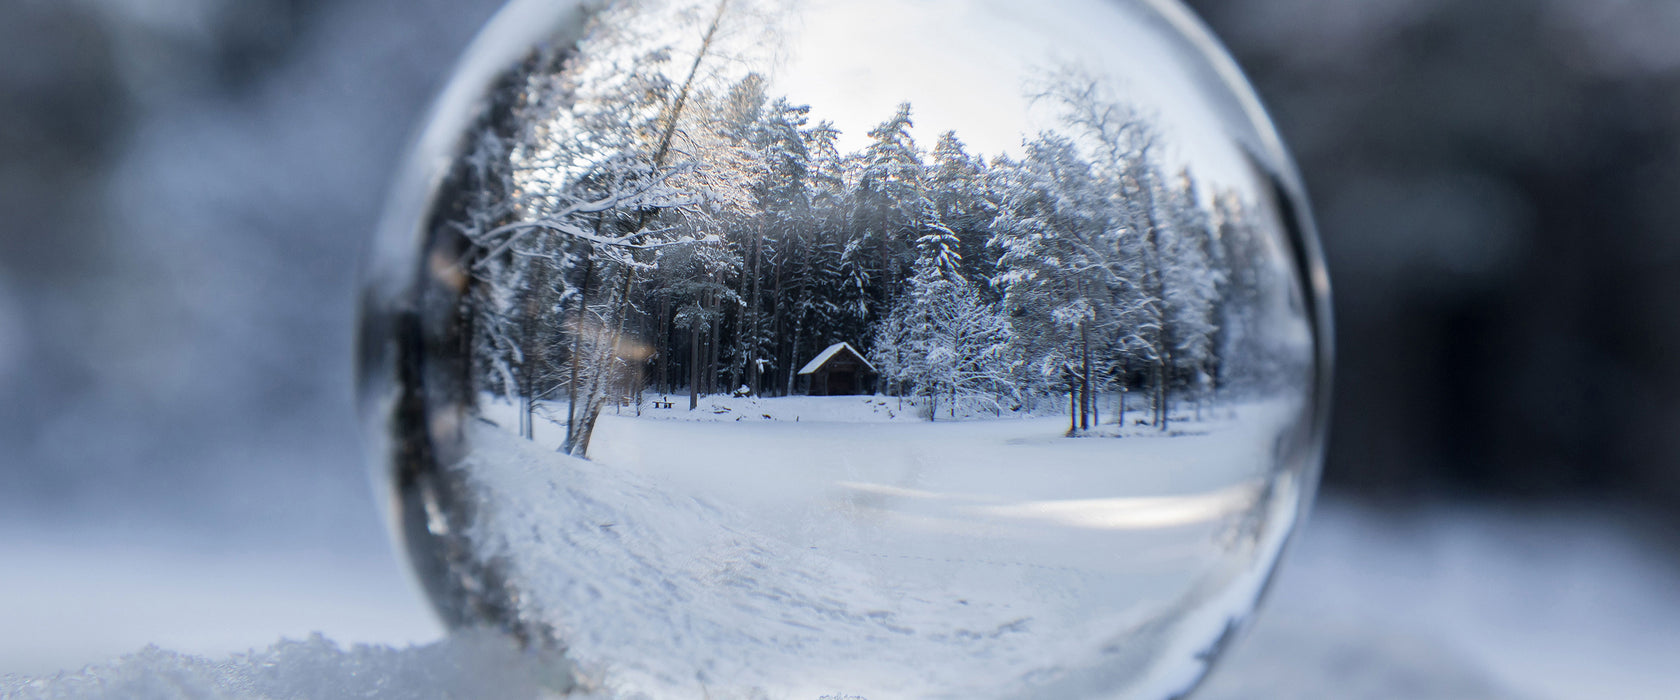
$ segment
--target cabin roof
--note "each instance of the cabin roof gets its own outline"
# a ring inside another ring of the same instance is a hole
[[[814,373],[841,351],[846,350],[856,357],[872,372],[879,374],[878,370],[859,352],[846,342],[839,342],[828,347],[804,366],[797,374],[806,375]]]

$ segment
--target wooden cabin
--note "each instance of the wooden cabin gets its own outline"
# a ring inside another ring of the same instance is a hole
[[[878,371],[854,348],[845,341],[831,345],[806,364],[798,373],[805,388],[806,395],[813,396],[865,395],[874,393]]]

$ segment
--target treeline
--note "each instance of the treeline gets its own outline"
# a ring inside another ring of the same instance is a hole
[[[1071,432],[1094,427],[1098,396],[1124,387],[1148,393],[1151,422],[1165,430],[1174,396],[1197,400],[1264,371],[1265,349],[1248,337],[1268,279],[1263,238],[1268,231],[1250,203],[1227,191],[1204,197],[1190,173],[1166,171],[1150,123],[1120,104],[1099,100],[1093,82],[1067,75],[1050,81],[1043,96],[1062,108],[1064,130],[1027,140],[1020,158],[973,155],[953,132],[926,150],[912,139],[913,112],[907,103],[869,133],[866,147],[842,153],[839,132],[830,122],[811,123],[808,107],[770,96],[761,75],[708,72],[720,11],[694,50],[680,59],[668,48],[643,51],[585,43],[577,53],[540,52],[503,85],[453,174],[438,229],[463,241],[454,268],[465,273],[458,311],[469,387],[521,401],[523,434],[530,436],[532,413],[545,402],[566,410],[567,451],[582,455],[599,412],[618,401],[639,401],[645,389],[688,394],[691,409],[701,394],[741,391],[770,396],[794,392],[799,366],[831,342],[850,341],[881,368],[886,391],[939,403],[979,402],[1000,413],[1067,399]]]

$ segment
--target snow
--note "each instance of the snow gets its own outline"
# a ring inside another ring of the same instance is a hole
[[[843,349],[849,351],[873,371],[878,371],[862,354],[846,342],[839,342],[829,346],[799,370],[798,374],[803,375],[814,373]]]
[[[959,492],[925,467],[916,481],[889,478],[910,473],[915,458],[903,453],[896,464],[867,464],[883,452],[941,448],[939,441],[917,444],[934,429],[999,431],[991,445],[942,447],[977,452],[1008,449],[1036,420],[930,424],[894,410],[894,401],[861,397],[713,398],[696,411],[652,410],[605,416],[596,462],[553,462],[558,427],[539,421],[536,445],[509,440],[503,447],[531,458],[501,483],[565,474],[559,499],[532,492],[509,505],[565,503],[580,508],[569,526],[531,522],[577,545],[536,564],[544,575],[570,575],[573,588],[551,591],[536,605],[599,592],[565,620],[591,644],[647,644],[610,659],[646,675],[686,653],[710,658],[713,675],[726,673],[731,655],[709,652],[705,639],[736,645],[772,635],[811,655],[842,648],[845,635],[876,635],[938,680],[967,668],[929,662],[934,648],[906,648],[887,624],[929,635],[944,627],[996,631],[1001,641],[1045,627],[1001,628],[1050,604],[1037,598],[983,606],[975,591],[968,617],[929,620],[912,604],[944,591],[918,584],[914,558],[860,555],[898,553],[856,531],[851,553],[837,551],[843,532],[777,533],[762,497],[792,483],[757,484],[750,459],[727,479],[654,468],[676,454],[697,470],[714,470],[678,444],[713,433],[720,440],[816,422],[837,435],[864,429],[896,444],[854,446],[855,473],[823,490],[856,514],[919,526],[981,521],[1024,539],[1037,530],[1101,532],[1096,527],[1190,521],[1238,491],[1186,487],[1193,500],[1111,502],[1100,494],[1004,492],[1005,483]],[[1608,504],[1569,510],[1439,502],[1392,512],[1332,499],[1320,505],[1253,630],[1238,641],[1196,699],[1333,698],[1340,700],[1666,700],[1679,687],[1680,571],[1659,531]],[[0,559],[0,675],[3,698],[538,698],[561,682],[554,667],[478,635],[442,641],[421,600],[406,588],[389,552],[280,549],[231,537],[205,551],[189,551],[91,532],[38,530],[6,520]],[[764,459],[790,460],[814,480],[846,459],[829,444],[798,451],[766,439]],[[1063,654],[1067,646],[1036,649],[994,644],[980,661],[988,665]],[[1219,614],[1192,621],[1180,647],[1191,651],[1224,623]],[[973,552],[961,571],[992,571],[1019,547]],[[1009,564],[1023,582],[1078,583],[1075,575]],[[1242,580],[1212,610],[1240,609],[1256,580]],[[1126,438],[1130,449],[1147,456],[1173,440]],[[1035,552],[1011,562],[1057,564],[1055,551]],[[769,649],[766,662],[793,663],[797,652]],[[620,564],[634,568],[633,580],[604,573]],[[797,551],[796,536],[833,550]],[[1056,440],[1075,452],[1095,439]],[[828,637],[793,625],[816,619]],[[812,591],[846,591],[846,600],[811,596]],[[608,455],[634,467],[608,470]],[[1013,595],[1005,581],[992,585],[999,595]],[[1158,677],[1161,688],[1183,679]]]
[[[33,700],[72,698],[91,700],[235,700],[362,698],[373,700],[417,700],[461,698],[530,698],[561,697],[545,689],[555,687],[550,660],[515,649],[507,640],[485,633],[473,633],[425,646],[402,649],[373,646],[342,647],[318,635],[302,641],[283,641],[263,650],[215,660],[148,647],[115,661],[36,680],[11,675],[0,679],[0,697]]]
[[[1473,668],[1488,685],[1525,698],[1568,699],[1669,700],[1680,690],[1680,586],[1680,562],[1674,558],[1672,521],[1642,520],[1636,511],[1614,504],[1539,507],[1446,502],[1421,504],[1402,510],[1375,510],[1333,500],[1319,507],[1308,527],[1301,555],[1285,566],[1266,614],[1289,624],[1278,629],[1327,652],[1333,639],[1357,640],[1360,646],[1402,645],[1412,653],[1395,660],[1420,667],[1427,658],[1424,647],[1462,667]],[[1240,674],[1244,664],[1236,658],[1232,674]],[[1235,655],[1240,658],[1252,645],[1245,643]],[[1380,632],[1387,640],[1368,639]]]
[[[1658,700],[1672,697],[1680,676],[1672,661],[1680,652],[1680,573],[1662,541],[1649,540],[1641,524],[1608,505],[1573,510],[1496,508],[1474,503],[1436,503],[1411,511],[1383,512],[1332,496],[1322,502],[1283,570],[1257,624],[1222,662],[1195,700],[1301,699],[1372,700]],[[0,577],[0,673],[29,673],[0,677],[0,698],[181,699],[540,697],[538,667],[491,640],[473,636],[410,648],[400,628],[425,620],[425,611],[404,595],[391,596],[387,645],[359,647],[317,639],[281,643],[253,653],[229,654],[242,646],[188,655],[149,648],[116,661],[99,643],[99,623],[75,606],[16,583],[21,571],[47,585],[53,576],[88,576],[53,562],[63,558],[98,559],[66,539],[53,548],[25,547],[0,539],[6,566]],[[76,591],[90,600],[116,595],[118,601],[88,609],[95,618],[119,607],[144,607],[150,593],[175,586],[181,597],[226,601],[209,607],[170,606],[167,621],[151,623],[161,643],[162,629],[220,626],[266,647],[284,629],[273,621],[284,614],[333,631],[332,618],[353,607],[379,605],[363,596],[361,563],[328,560],[295,550],[244,576],[233,575],[248,559],[214,570],[158,551],[135,554],[162,558],[143,587],[133,566],[114,566]],[[63,638],[82,637],[82,655],[65,657],[63,673],[20,668],[18,653],[52,628],[19,626],[17,609],[52,608]],[[290,604],[261,593],[253,585],[261,577],[298,595]],[[224,612],[242,607],[246,616],[223,620]],[[388,554],[360,558],[387,566]]]
[[[301,641],[283,641],[264,650],[217,659],[186,655],[150,647],[117,660],[43,678],[0,677],[0,697],[33,700],[72,698],[89,700],[270,700],[274,698],[417,700],[456,698],[533,699],[562,697],[553,689],[561,685],[542,657],[524,653],[489,635],[469,634],[424,646],[402,648],[367,646],[347,648],[318,636]],[[1385,636],[1341,627],[1333,636],[1294,620],[1264,628],[1214,678],[1195,700],[1330,698],[1338,700],[1513,700],[1519,697],[1493,683],[1457,655],[1423,639]],[[568,695],[575,700],[591,700],[589,695]]]
[[[409,644],[436,640],[443,630],[425,614],[418,591],[409,589],[391,552],[327,553],[291,547],[216,544],[203,551],[107,532],[31,532],[15,526],[0,526],[0,617],[0,673],[43,674],[117,656],[150,644],[192,654],[218,656],[271,642],[278,636],[301,638],[319,630],[344,643]]]
[[[864,696],[971,697],[1003,688],[1023,697],[1076,697],[1139,678],[1126,697],[1160,697],[1192,683],[1203,669],[1196,657],[1246,614],[1293,519],[1296,492],[1291,481],[1266,488],[1272,438],[1292,412],[1285,403],[1244,406],[1241,415],[1177,437],[1067,439],[1064,417],[938,422],[910,419],[883,397],[717,398],[701,410],[658,409],[601,416],[587,461],[559,455],[560,426],[540,424],[532,443],[488,423],[476,423],[465,471],[489,504],[472,534],[484,558],[502,563],[518,590],[522,616],[552,625],[587,680],[620,696],[684,697],[698,695],[809,697],[835,692]],[[488,412],[497,424],[513,424],[512,408],[501,404]],[[1264,524],[1253,540],[1241,534],[1249,514]]]

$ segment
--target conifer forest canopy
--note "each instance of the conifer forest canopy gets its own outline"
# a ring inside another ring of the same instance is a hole
[[[409,303],[363,346],[398,348],[367,371],[394,386],[383,411],[398,520],[414,564],[445,619],[461,627],[489,622],[565,653],[571,683],[590,689],[668,697],[828,691],[914,696],[964,689],[1063,689],[1067,698],[1116,687],[1159,698],[1193,683],[1250,609],[1315,480],[1323,365],[1316,308],[1289,167],[1264,153],[1264,130],[1222,108],[1240,102],[1147,2],[1098,17],[1136,38],[1134,62],[1059,53],[982,2],[958,24],[917,9],[866,34],[849,33],[847,6],[772,0],[640,0],[594,5],[563,35],[531,45],[486,88],[418,220],[422,244]],[[1008,47],[941,76],[887,75],[922,50],[955,55],[1002,41]],[[874,70],[860,81],[833,68],[854,63]]]
[[[955,130],[918,144],[913,102],[903,101],[858,139],[848,139],[820,110],[774,93],[768,79],[694,16],[703,45],[678,47],[597,27],[596,56],[555,48],[535,52],[503,82],[453,174],[434,222],[440,258],[460,280],[461,385],[469,402],[492,396],[519,402],[529,414],[546,404],[567,407],[568,452],[586,455],[593,421],[607,405],[653,392],[694,403],[698,396],[725,393],[783,397],[801,391],[796,371],[832,343],[851,342],[880,370],[882,393],[923,399],[929,420],[958,407],[998,414],[1041,408],[1072,393],[1074,431],[1095,428],[1099,397],[1126,389],[1154,428],[1168,430],[1173,401],[1207,402],[1218,393],[1298,384],[1307,368],[1299,326],[1278,331],[1262,326],[1292,292],[1266,193],[1201,180],[1187,164],[1169,160],[1152,113],[1107,90],[1101,77],[1072,68],[1044,71],[1020,95],[1056,111],[1055,127],[1027,137],[1009,153],[977,154]]]

